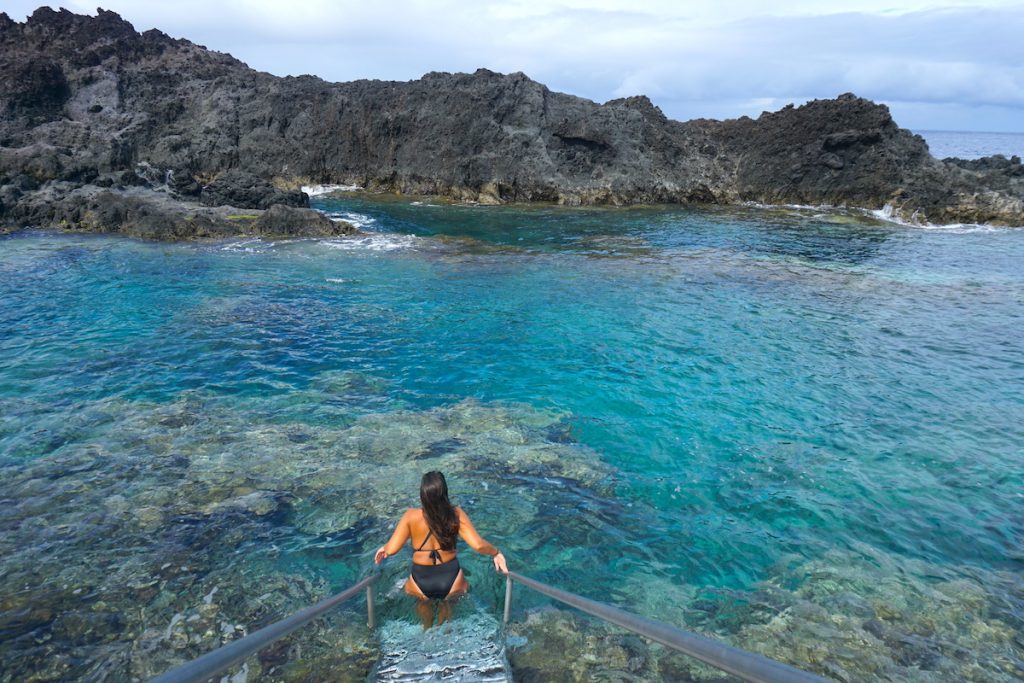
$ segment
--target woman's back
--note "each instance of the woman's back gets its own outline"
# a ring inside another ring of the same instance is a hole
[[[440,541],[431,530],[427,521],[423,508],[415,508],[407,510],[406,519],[409,526],[409,535],[413,550],[413,564],[429,565],[449,561],[457,556],[457,551],[453,544],[451,548],[442,548]],[[457,506],[455,509],[460,518],[465,514]],[[437,551],[437,557],[431,555],[432,551]]]
[[[405,584],[406,592],[420,599],[416,609],[423,620],[424,628],[428,628],[435,618],[427,601],[456,598],[470,589],[457,559],[456,542],[459,537],[479,553],[492,557],[496,571],[507,573],[504,555],[478,534],[465,512],[460,508],[451,504],[448,498],[447,484],[442,474],[436,471],[425,474],[421,483],[420,496],[423,507],[407,509],[398,523],[389,541],[375,552],[374,560],[377,564],[398,552],[408,540],[413,548],[412,571]],[[439,622],[447,618],[450,609],[447,605],[437,613]]]

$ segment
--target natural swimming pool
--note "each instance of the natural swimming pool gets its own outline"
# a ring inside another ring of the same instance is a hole
[[[1012,680],[1024,654],[1024,229],[909,228],[838,210],[774,209],[479,207],[345,195],[317,198],[316,207],[359,223],[369,235],[355,240],[157,244],[108,237],[25,232],[0,240],[0,498],[4,676],[41,670],[40,679],[143,677],[356,581],[404,507],[415,505],[419,475],[431,468],[447,473],[454,497],[523,574],[824,673],[853,680]],[[290,650],[260,662],[298,678],[306,666],[362,668],[376,656],[361,632],[323,629],[305,640],[305,666]],[[537,647],[518,656],[522,668],[558,667],[566,641],[563,613],[540,611],[521,633]],[[469,557],[480,610],[498,600],[502,582]],[[655,654],[644,654],[635,675],[671,677]],[[397,620],[412,610],[386,589],[383,610]],[[541,600],[525,596],[517,604],[521,621]]]

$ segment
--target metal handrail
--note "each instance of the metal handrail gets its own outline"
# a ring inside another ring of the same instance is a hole
[[[365,587],[367,599],[368,627],[375,628],[376,619],[373,586],[380,574],[376,571],[348,589],[240,639],[225,645],[152,679],[149,683],[201,683],[222,672],[274,642],[284,637],[359,593]]]
[[[561,590],[513,572],[508,572],[506,576],[506,592],[503,622],[507,624],[510,617],[513,580],[543,594],[673,649],[693,657],[720,670],[752,683],[831,683],[826,679],[761,655],[748,652],[702,636]]]
[[[507,572],[503,623],[507,625],[510,619],[513,582],[518,582],[556,600],[685,654],[750,683],[830,683],[826,679],[758,654],[748,652],[702,636],[613,607],[548,585],[514,572]],[[376,571],[346,590],[238,640],[225,645],[152,679],[148,683],[201,683],[225,671],[234,665],[317,618],[366,589],[368,626],[375,629],[376,621],[373,585],[381,575]]]

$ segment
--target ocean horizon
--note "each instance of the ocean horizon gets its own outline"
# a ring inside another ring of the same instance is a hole
[[[1024,157],[1024,132],[978,132],[935,130],[914,130],[925,139],[933,156],[940,159],[951,157],[973,159],[995,155],[1002,155],[1008,158],[1015,156]]]

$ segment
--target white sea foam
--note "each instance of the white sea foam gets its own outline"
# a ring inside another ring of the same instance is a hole
[[[886,203],[881,209],[873,210],[866,210],[867,214],[879,220],[909,227],[936,227],[920,220],[916,211],[911,215],[909,219],[903,218],[892,204]]]
[[[326,282],[337,284],[343,284],[349,281],[343,278],[326,278]]]
[[[893,205],[887,203],[882,209],[867,211],[868,214],[880,220],[908,227],[962,234],[971,233],[989,233],[1015,229],[1020,229],[1024,226],[1016,226],[1008,227],[966,223],[935,224],[919,220],[917,211],[907,219],[900,216]]]
[[[225,244],[220,247],[221,251],[252,253],[262,253],[272,248],[272,243],[266,242],[258,238],[251,238]]]
[[[768,204],[757,202],[748,201],[746,202],[741,202],[741,205],[753,208],[771,210],[786,209],[797,210],[832,211],[844,209],[846,207],[827,204],[807,205],[809,204]]]
[[[819,205],[785,204],[777,205],[752,202],[743,202],[744,206],[761,209],[785,209],[817,212],[813,218],[828,216],[819,212],[847,212],[868,216],[881,221],[906,227],[931,230],[939,230],[954,233],[982,233],[997,232],[1009,229],[1020,229],[1024,226],[1005,227],[980,224],[966,224],[962,223],[946,224],[935,224],[920,220],[918,212],[914,212],[909,218],[902,217],[893,205],[887,203],[880,209],[873,210],[823,204]]]
[[[944,224],[940,225],[926,224],[915,226],[923,229],[946,232],[957,234],[978,233],[993,233],[1016,229],[1021,229],[1021,226],[1015,226],[1011,227],[976,224],[968,224],[956,223],[954,224]]]
[[[298,243],[314,238],[302,238],[280,239],[264,240],[257,237],[240,240],[219,245],[219,250],[222,251],[259,254],[266,253],[283,245]]]
[[[370,233],[364,235],[334,239],[323,240],[322,244],[331,248],[349,251],[363,250],[372,251],[390,251],[415,248],[421,239],[413,235],[406,235],[391,233]]]
[[[326,185],[317,185],[301,186],[301,191],[312,197],[327,194],[334,192],[349,192],[364,189],[360,186],[356,185],[344,185],[340,184]]]
[[[377,223],[376,219],[364,214],[344,211],[326,212],[327,217],[335,221],[343,221],[349,223],[358,229],[364,230],[373,226]]]

